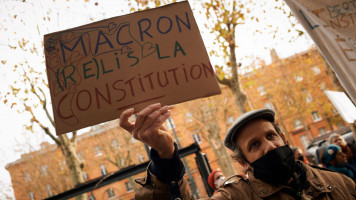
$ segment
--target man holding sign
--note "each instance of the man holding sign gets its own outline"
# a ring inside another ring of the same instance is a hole
[[[275,111],[268,109],[262,109],[249,112],[242,115],[236,120],[226,135],[225,140],[225,146],[234,152],[234,158],[242,165],[248,168],[248,180],[236,175],[226,179],[215,195],[210,199],[245,199],[319,199],[352,200],[356,199],[356,186],[353,180],[339,173],[309,166],[299,161],[294,161],[294,156],[283,134],[275,123]],[[159,103],[148,106],[137,114],[136,122],[132,123],[127,119],[135,113],[134,109],[129,109],[123,112],[120,117],[120,126],[130,132],[134,138],[152,147],[150,155],[152,161],[148,168],[146,177],[136,181],[143,186],[134,199],[157,199],[161,200],[168,199],[191,199],[184,176],[184,166],[179,157],[177,147],[163,125],[170,115],[170,109],[166,106],[162,107]]]

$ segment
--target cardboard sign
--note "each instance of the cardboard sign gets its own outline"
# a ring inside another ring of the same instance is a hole
[[[216,79],[191,9],[188,2],[181,2],[158,8],[112,18],[67,30],[49,34],[44,36],[47,73],[52,102],[57,135],[61,134],[110,120],[117,119],[124,110],[133,107],[136,113],[150,104],[158,102],[168,105],[217,94],[221,92]]]
[[[355,0],[286,0],[286,2],[305,29],[314,41],[322,54],[327,61],[333,68],[338,78],[345,90],[347,92],[354,104],[356,104],[356,28],[356,4]]]
[[[340,114],[342,116],[343,120],[349,123],[353,123],[356,118],[356,108],[355,106],[346,95],[344,92],[332,91],[330,91],[326,90],[325,92],[327,96],[337,110]]]

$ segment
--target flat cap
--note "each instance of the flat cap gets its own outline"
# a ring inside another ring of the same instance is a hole
[[[262,118],[267,120],[271,122],[275,122],[275,113],[273,110],[266,108],[262,109],[252,111],[245,113],[237,118],[234,122],[233,124],[228,131],[225,137],[224,144],[226,147],[233,151],[236,147],[236,140],[237,134],[244,125],[253,120]]]

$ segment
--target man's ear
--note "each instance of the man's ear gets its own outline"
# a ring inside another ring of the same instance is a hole
[[[241,157],[237,159],[237,162],[245,168],[247,168],[245,169],[249,168],[249,166],[247,162],[242,158]]]

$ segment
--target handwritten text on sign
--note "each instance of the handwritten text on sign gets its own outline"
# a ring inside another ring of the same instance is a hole
[[[177,103],[193,99],[219,94],[220,90],[215,79],[214,73],[188,2],[182,2],[159,8],[117,17],[68,30],[45,35],[45,48],[46,62],[57,134],[61,134],[117,118],[125,108],[134,107],[136,112],[155,102],[159,102],[165,105]]]

